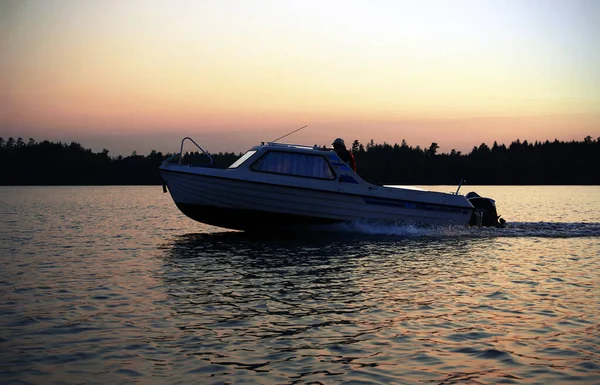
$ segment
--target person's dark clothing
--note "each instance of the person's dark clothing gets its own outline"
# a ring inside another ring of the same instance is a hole
[[[355,159],[352,153],[346,149],[344,148],[336,152],[341,159],[350,166],[351,169],[355,172],[356,172],[356,164]]]

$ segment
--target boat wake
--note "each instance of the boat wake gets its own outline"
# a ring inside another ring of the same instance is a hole
[[[505,228],[485,227],[442,226],[434,227],[420,227],[403,224],[379,224],[359,222],[329,225],[321,229],[326,231],[373,235],[392,235],[406,237],[433,237],[437,238],[452,237],[479,238],[512,237],[570,238],[585,237],[600,237],[600,223],[586,223],[582,222],[574,223],[544,222],[510,222]]]

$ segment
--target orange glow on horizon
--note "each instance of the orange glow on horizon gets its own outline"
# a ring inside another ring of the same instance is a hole
[[[541,140],[578,138],[584,135],[600,136],[600,51],[594,47],[600,28],[592,16],[600,14],[600,5],[594,2],[549,0],[545,4],[463,0],[456,2],[437,1],[418,3],[407,1],[259,1],[251,2],[139,1],[90,3],[69,0],[35,1],[0,3],[0,53],[0,136],[38,134],[46,130],[49,136],[135,134],[261,130],[272,130],[309,124],[321,127],[317,140],[334,135],[391,143],[411,138],[420,142],[457,143],[511,140],[526,136]]]

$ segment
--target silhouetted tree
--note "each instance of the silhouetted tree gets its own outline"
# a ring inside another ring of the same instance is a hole
[[[375,145],[375,144],[373,139],[371,139],[369,143],[366,146],[366,151],[368,151],[376,146]]]
[[[437,143],[433,142],[430,146],[428,150],[427,151],[427,155],[432,156],[434,156],[439,148],[439,146]]]

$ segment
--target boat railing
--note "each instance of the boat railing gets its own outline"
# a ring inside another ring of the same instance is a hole
[[[183,156],[183,148],[186,140],[188,140],[192,142],[199,150],[209,158],[210,164],[211,166],[213,163],[213,159],[208,152],[207,152],[191,138],[190,137],[187,137],[183,138],[181,143],[180,152],[170,157],[163,161],[163,163],[168,163],[175,159],[179,156],[179,162],[180,166],[182,164]]]
[[[298,148],[311,149],[321,149],[319,146],[315,145],[313,146],[300,144],[282,143],[270,142],[266,142],[266,145],[269,146],[288,147]]]

